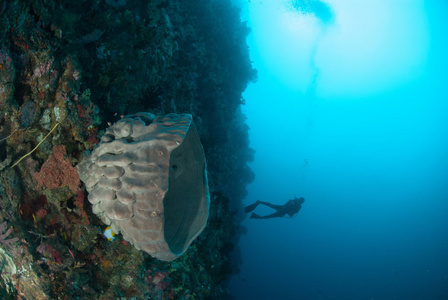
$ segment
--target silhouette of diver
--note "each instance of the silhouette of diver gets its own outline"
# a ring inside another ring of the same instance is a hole
[[[255,203],[245,207],[244,209],[246,213],[251,212],[256,209],[259,204],[262,204],[276,210],[277,211],[269,215],[263,216],[258,215],[255,213],[251,213],[250,219],[267,219],[271,218],[282,217],[287,214],[291,217],[298,213],[300,211],[301,207],[305,200],[303,197],[298,198],[296,197],[283,205],[277,205],[262,201],[256,201]]]

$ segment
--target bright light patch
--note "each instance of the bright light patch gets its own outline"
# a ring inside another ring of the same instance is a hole
[[[263,63],[263,69],[269,72],[267,75],[273,78],[286,88],[293,90],[306,91],[311,79],[309,75],[312,71],[310,68],[310,62],[309,58],[320,29],[315,19],[311,16],[298,15],[297,13],[288,12],[283,4],[277,0],[271,0],[251,5],[249,15],[251,25],[253,42],[251,44],[256,46],[251,48],[252,56],[255,62]]]
[[[333,15],[333,20],[327,24],[318,19],[314,13],[301,14],[291,9],[288,1],[266,0],[252,2],[249,7],[249,19],[252,30],[251,53],[254,61],[262,64],[268,75],[288,90],[304,92],[309,91],[311,86],[316,83],[316,95],[335,98],[364,96],[389,90],[417,79],[424,71],[429,44],[428,29],[423,0],[356,0],[325,0]],[[315,74],[318,74],[317,81],[313,82]]]
[[[365,1],[340,0],[330,2],[336,14],[336,25],[321,42],[316,60],[321,76],[318,80],[318,92],[324,96],[360,96],[385,91],[409,82],[419,77],[424,70],[428,48],[428,30],[424,8],[422,1],[391,1],[385,0],[379,1]]]
[[[318,29],[312,16],[300,15],[296,13],[287,11],[282,14],[281,19],[281,23],[282,27],[285,31],[285,35],[291,36],[289,37],[294,38],[300,37],[301,39],[310,40],[310,41],[314,39],[318,33]]]

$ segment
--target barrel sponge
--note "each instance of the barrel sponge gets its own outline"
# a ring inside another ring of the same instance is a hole
[[[88,198],[94,213],[100,217],[105,224],[110,225],[114,233],[122,233],[124,239],[159,260],[172,261],[184,253],[192,242],[205,228],[208,216],[210,199],[207,180],[206,163],[203,149],[190,114],[172,114],[156,117],[148,112],[126,116],[108,128],[98,144],[91,153],[87,155],[78,166],[78,172],[89,193]]]

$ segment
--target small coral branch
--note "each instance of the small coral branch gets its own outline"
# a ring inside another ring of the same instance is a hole
[[[56,123],[56,124],[46,136],[38,143],[36,147],[22,157],[15,163],[10,167],[13,168],[18,164],[26,157],[34,152],[40,145],[56,128],[60,123]]]
[[[6,137],[2,139],[0,139],[0,143],[1,142],[7,139],[13,135],[17,130],[17,128],[15,129]]]
[[[19,240],[19,238],[17,237],[10,239],[5,239],[9,236],[12,231],[11,227],[10,229],[9,229],[4,233],[2,233],[4,229],[5,229],[7,225],[6,222],[5,222],[0,225],[0,244],[5,245],[9,247],[11,247],[11,243],[15,242]]]

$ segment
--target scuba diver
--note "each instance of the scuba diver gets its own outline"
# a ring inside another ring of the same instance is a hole
[[[289,201],[283,205],[277,205],[262,201],[256,201],[255,203],[245,207],[244,209],[246,213],[251,212],[256,209],[259,204],[262,204],[276,210],[277,211],[269,215],[263,216],[258,215],[254,213],[251,214],[250,219],[267,219],[271,218],[282,217],[287,214],[291,217],[298,213],[300,211],[301,207],[305,200],[303,197],[297,198],[295,195],[295,198]]]

